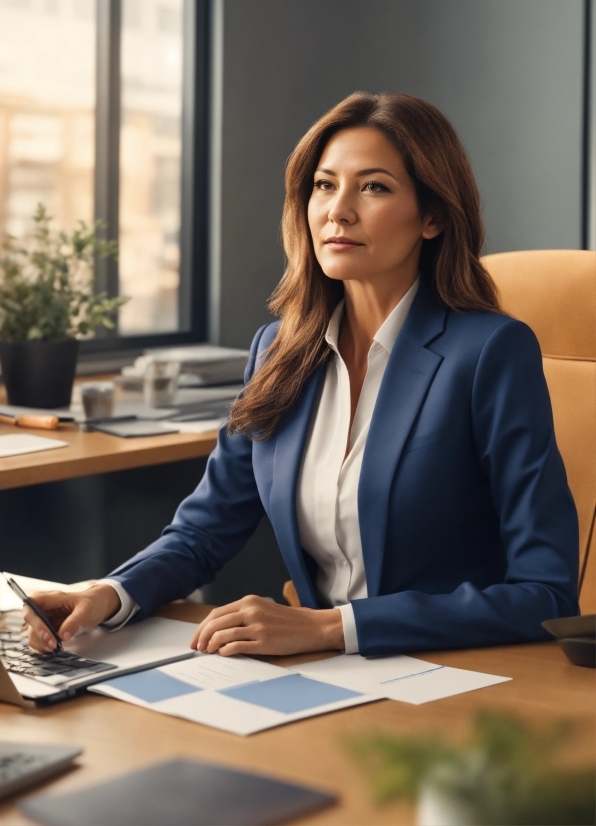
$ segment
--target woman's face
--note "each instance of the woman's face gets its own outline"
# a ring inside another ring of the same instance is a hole
[[[395,284],[416,277],[422,241],[437,236],[442,229],[429,217],[420,215],[413,181],[405,169],[401,156],[391,141],[378,129],[366,126],[345,129],[334,135],[327,143],[315,172],[313,189],[308,206],[308,220],[317,259],[324,273],[334,279],[378,282],[388,280]]]

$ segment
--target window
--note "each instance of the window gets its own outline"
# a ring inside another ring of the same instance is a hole
[[[112,294],[127,294],[131,300],[121,309],[118,331],[83,343],[83,349],[92,352],[204,339],[205,208],[205,134],[206,128],[207,0],[0,0],[0,232],[23,236],[38,202],[45,202],[57,228],[72,228],[79,221],[104,220],[109,235],[119,239],[119,261],[100,264],[100,287]]]
[[[95,33],[92,4],[90,17],[80,13],[85,8],[77,2],[35,2],[31,0],[0,0],[0,230],[20,237],[28,230],[30,219],[39,201],[44,202],[60,227],[71,227],[80,219],[90,222],[93,218],[95,69]]]
[[[120,333],[170,332],[178,329],[179,246],[180,224],[180,179],[182,130],[182,50],[183,0],[122,0],[123,23],[121,49],[120,198],[120,290],[132,299],[120,312]]]

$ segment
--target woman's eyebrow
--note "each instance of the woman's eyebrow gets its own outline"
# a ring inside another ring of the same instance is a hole
[[[386,169],[379,167],[369,168],[361,170],[355,174],[359,177],[368,175],[376,173],[383,173],[388,175],[395,180],[397,180],[393,174]],[[315,169],[315,173],[323,173],[332,176],[337,177],[337,173],[332,170],[324,168]]]
[[[357,173],[357,176],[363,176],[370,175],[376,173],[383,173],[388,175],[396,180],[394,175],[386,169],[379,167],[374,168],[370,168],[361,170]]]

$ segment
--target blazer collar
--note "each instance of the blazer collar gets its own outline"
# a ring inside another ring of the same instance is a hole
[[[409,314],[402,329],[402,336],[408,337],[421,346],[425,346],[438,336],[443,333],[446,321],[447,308],[441,301],[433,288],[428,283],[426,278],[421,278],[418,291]]]

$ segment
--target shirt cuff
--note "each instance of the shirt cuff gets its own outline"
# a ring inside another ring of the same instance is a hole
[[[341,613],[342,619],[344,637],[345,649],[345,654],[355,654],[359,653],[359,649],[356,625],[355,620],[353,606],[349,603],[341,606],[336,606]]]
[[[96,584],[106,584],[111,586],[117,593],[121,603],[121,606],[117,613],[107,620],[100,624],[112,631],[117,630],[124,626],[140,609],[139,605],[129,594],[119,581],[109,578],[99,580]]]

